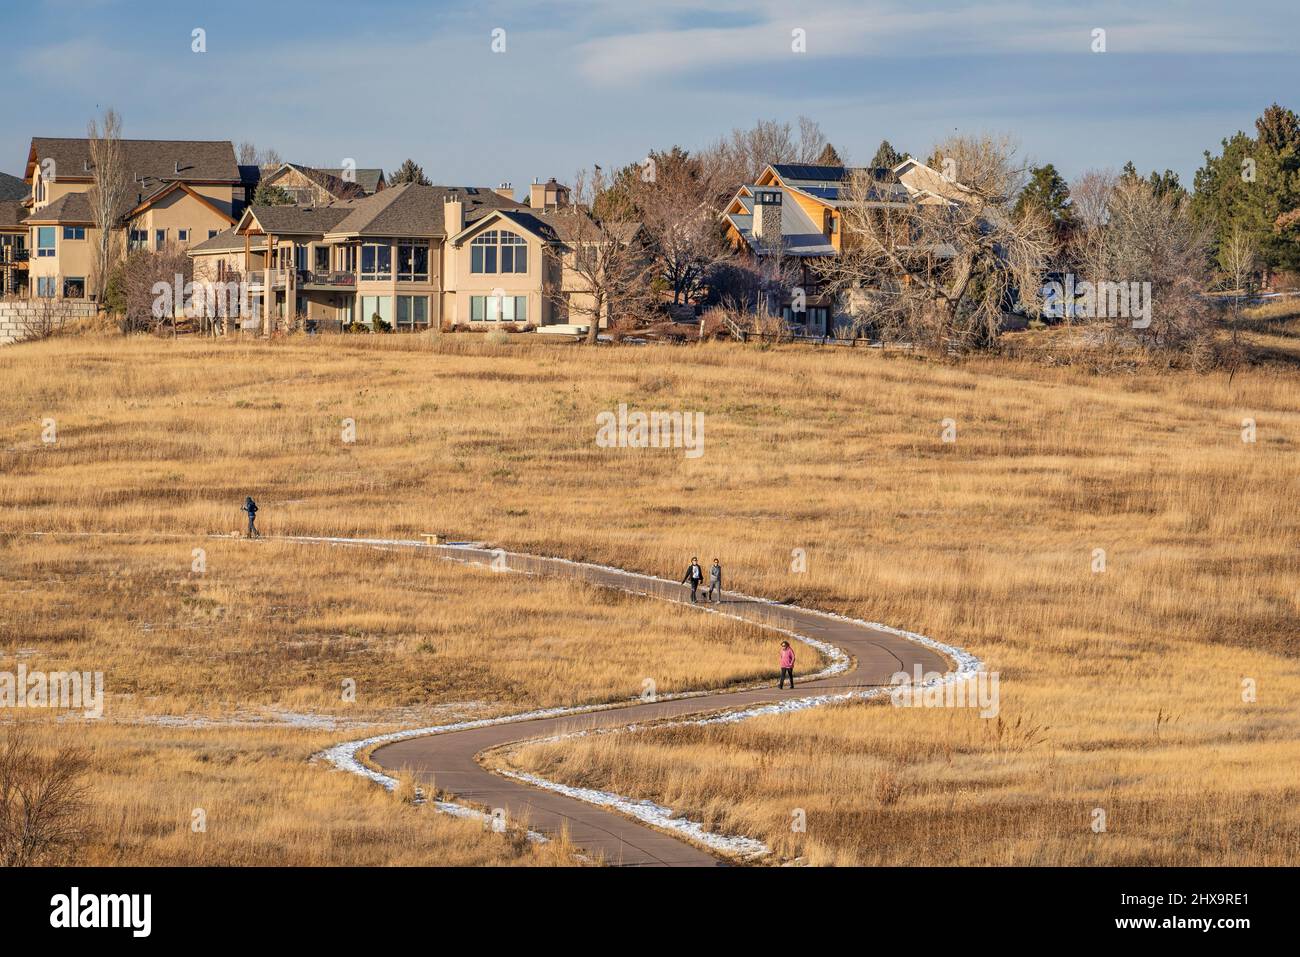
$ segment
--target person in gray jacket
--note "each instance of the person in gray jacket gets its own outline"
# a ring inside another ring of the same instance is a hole
[[[715,558],[710,569],[709,578],[709,585],[705,596],[715,603],[721,603],[722,591],[722,571],[719,560]]]

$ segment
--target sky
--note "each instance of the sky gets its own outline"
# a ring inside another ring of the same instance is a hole
[[[923,158],[937,141],[953,133],[1010,133],[1026,162],[1052,162],[1066,177],[1132,160],[1141,171],[1174,169],[1188,186],[1207,149],[1252,122],[1274,100],[1300,111],[1300,3],[1295,0],[1106,0],[1102,2],[914,0],[447,0],[276,0],[0,0],[0,46],[6,50],[7,95],[0,99],[0,170],[21,176],[32,136],[83,136],[88,121],[108,106],[121,113],[128,137],[248,140],[277,150],[284,159],[314,165],[395,168],[406,156],[417,160],[434,184],[524,187],[535,178],[571,179],[577,169],[639,162],[650,149],[703,148],[728,131],[764,119],[814,118],[848,162],[868,163],[882,138]]]

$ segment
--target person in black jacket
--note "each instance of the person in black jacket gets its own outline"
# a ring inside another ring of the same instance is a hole
[[[246,512],[248,516],[248,537],[253,538],[261,537],[255,526],[255,516],[259,508],[252,497],[248,496],[244,505],[241,510]]]
[[[703,579],[703,573],[696,557],[692,557],[691,562],[682,581],[683,584],[689,584],[691,591],[691,603],[698,603],[697,591]]]

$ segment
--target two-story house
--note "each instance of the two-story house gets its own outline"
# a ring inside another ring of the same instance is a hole
[[[821,285],[815,268],[818,258],[838,256],[843,248],[843,208],[850,200],[852,178],[860,172],[869,175],[879,185],[872,205],[888,206],[908,203],[908,192],[892,168],[859,168],[805,164],[772,164],[751,184],[742,184],[723,212],[728,236],[734,247],[760,259],[778,257],[784,261],[788,275],[779,303],[774,304],[786,322],[810,335],[827,336],[835,327],[837,302]]]
[[[246,184],[230,141],[121,140],[121,150],[131,188],[113,219],[113,229],[120,233],[117,249],[143,249],[186,248],[215,236],[235,223],[243,207]],[[85,298],[91,286],[99,235],[92,204],[96,178],[88,139],[36,137],[32,139],[25,174],[31,193],[25,201],[30,295],[43,298]]]
[[[567,323],[566,301],[585,292],[566,262],[571,253],[572,219],[586,214],[568,206],[568,189],[552,180],[532,185],[527,205],[515,200],[507,183],[498,188],[400,185],[363,198],[310,207],[253,205],[233,228],[189,250],[197,283],[247,281],[252,306],[243,326],[269,330],[288,318],[310,321],[318,329],[338,329],[358,323],[370,328],[416,329],[433,325],[474,329],[552,325]],[[636,228],[627,224],[618,234],[629,241]]]

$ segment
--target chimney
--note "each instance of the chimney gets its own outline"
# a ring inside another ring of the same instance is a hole
[[[465,225],[464,212],[464,206],[461,200],[454,194],[448,194],[444,201],[444,228],[447,236],[454,236],[463,230]]]
[[[513,185],[509,182],[503,182],[496,188],[495,192],[499,195],[507,199],[514,200]]]
[[[529,204],[530,208],[543,210],[560,208],[568,205],[569,193],[568,188],[560,184],[552,177],[545,183],[540,183],[536,180],[530,185]]]
[[[758,245],[766,249],[778,248],[783,244],[782,233],[782,204],[783,194],[781,190],[756,188],[754,194],[752,233]]]

